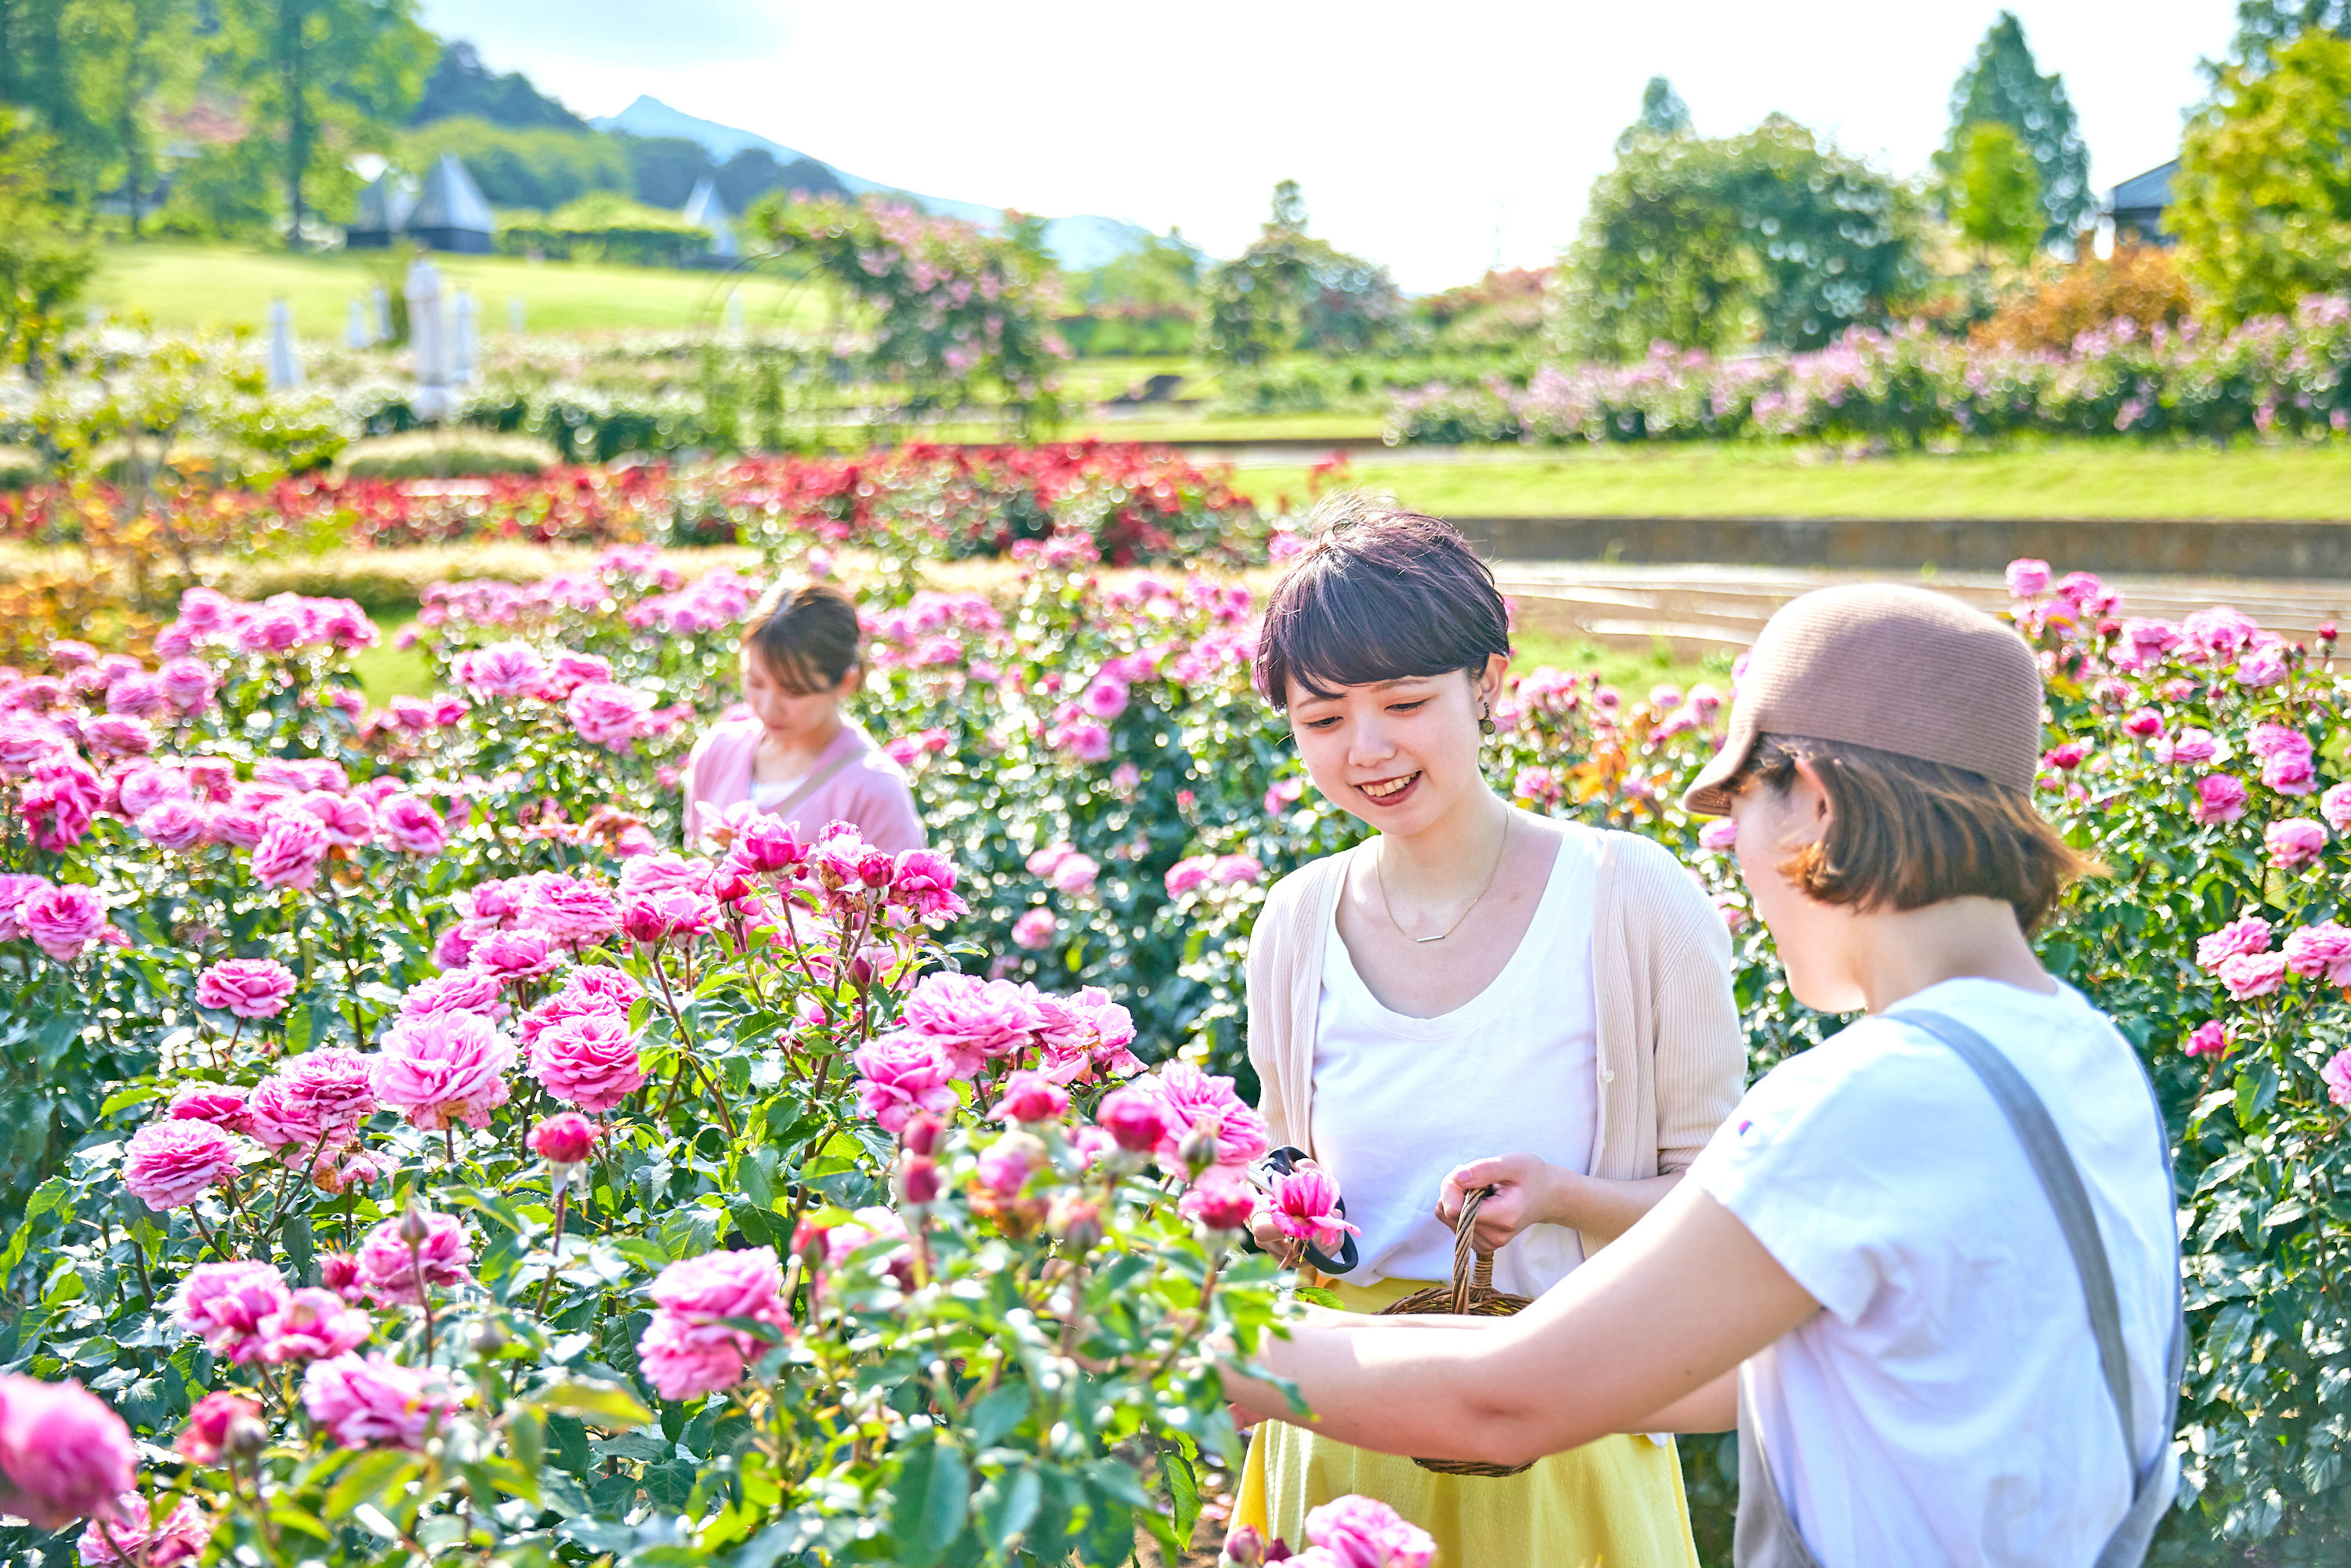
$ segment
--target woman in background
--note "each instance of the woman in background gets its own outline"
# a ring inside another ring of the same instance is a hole
[[[693,748],[684,772],[684,831],[689,844],[702,842],[726,810],[747,801],[760,813],[778,816],[811,838],[831,821],[852,822],[866,841],[892,853],[925,847],[925,837],[904,775],[840,708],[860,688],[862,637],[855,607],[840,590],[821,583],[795,588],[778,583],[754,608],[739,649],[742,702],[724,715]]]

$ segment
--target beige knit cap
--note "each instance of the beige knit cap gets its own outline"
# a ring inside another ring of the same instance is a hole
[[[1722,788],[1745,766],[1760,736],[1767,734],[1853,744],[1972,771],[1996,783],[2029,791],[2036,775],[2042,738],[2042,685],[2036,655],[2012,628],[1949,597],[1916,587],[1865,583],[1821,589],[1791,601],[1771,617],[1753,644],[1737,687],[1728,736],[1721,748],[1682,797],[1684,809],[1698,815],[1727,815],[1731,796]]]

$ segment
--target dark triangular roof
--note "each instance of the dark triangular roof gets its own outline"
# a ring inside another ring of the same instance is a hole
[[[2132,210],[2168,207],[2171,199],[2171,183],[2179,167],[2179,161],[2176,159],[2123,182],[2112,189],[2108,210]]]
[[[389,234],[400,231],[405,225],[416,200],[405,179],[389,170],[363,188],[358,198],[354,218],[349,228],[360,232]]]
[[[421,193],[404,225],[409,232],[459,231],[489,235],[494,229],[494,217],[489,204],[455,154],[444,154],[425,177]]]

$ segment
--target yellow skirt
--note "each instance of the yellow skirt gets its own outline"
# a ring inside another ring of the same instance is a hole
[[[1508,1478],[1457,1477],[1425,1470],[1407,1458],[1358,1449],[1284,1423],[1268,1420],[1255,1428],[1231,1519],[1302,1550],[1306,1512],[1342,1495],[1359,1494],[1385,1502],[1436,1539],[1437,1568],[1698,1568],[1676,1448],[1640,1436],[1614,1436],[1541,1460],[1530,1470]],[[1349,1312],[1372,1313],[1425,1285],[1416,1281],[1384,1281],[1366,1288],[1338,1282],[1331,1286]]]

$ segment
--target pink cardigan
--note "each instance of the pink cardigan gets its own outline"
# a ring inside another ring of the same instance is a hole
[[[790,821],[806,835],[813,835],[832,821],[855,823],[867,842],[893,853],[925,847],[927,841],[905,776],[859,726],[844,718],[841,731],[818,759],[810,776],[823,771],[844,756],[854,758],[793,810]],[[690,845],[701,841],[707,821],[734,804],[750,799],[756,752],[764,729],[756,716],[739,704],[730,710],[697,742],[688,758],[684,779],[685,838]]]

